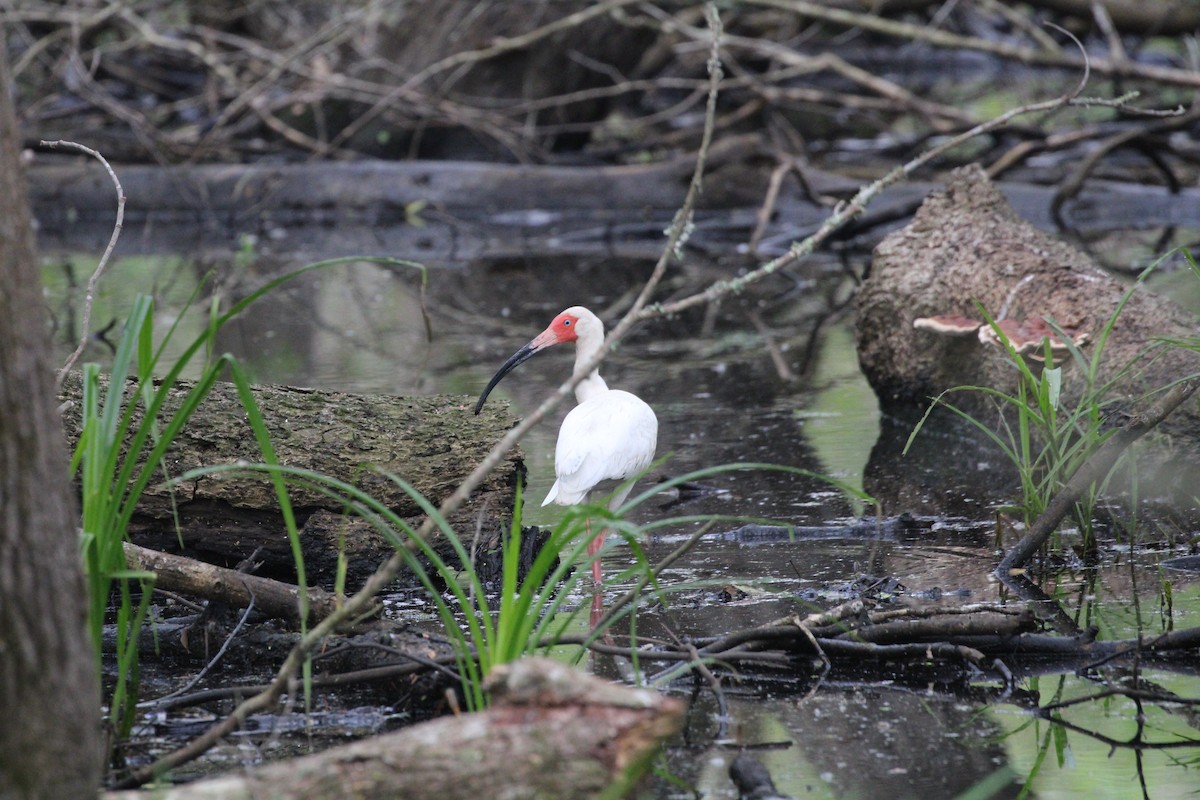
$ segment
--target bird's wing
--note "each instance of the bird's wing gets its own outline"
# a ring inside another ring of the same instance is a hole
[[[657,419],[649,406],[635,396],[626,392],[614,390],[580,404],[567,415],[560,429],[555,456],[556,487],[555,502],[566,504],[582,502],[588,491],[603,480],[628,478],[645,469],[653,461],[657,436]]]

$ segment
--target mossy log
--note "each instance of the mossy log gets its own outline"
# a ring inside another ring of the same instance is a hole
[[[257,386],[253,391],[280,464],[319,473],[358,487],[415,525],[422,515],[418,500],[389,475],[394,475],[436,506],[459,485],[513,423],[501,403],[490,406],[479,416],[472,415],[470,398],[455,396],[409,397],[372,396],[280,386]],[[263,565],[262,575],[293,579],[292,551],[272,483],[263,475],[244,473],[212,474],[173,484],[169,481],[199,467],[260,463],[263,459],[233,384],[217,383],[165,454],[162,471],[140,498],[130,529],[131,540],[140,545],[230,566],[254,554]],[[343,505],[319,492],[292,486],[288,492],[297,517],[310,585],[332,588],[339,552],[348,559],[347,587],[352,589],[394,551],[387,539],[362,521],[342,516]],[[492,550],[512,510],[514,484],[524,468],[519,451],[513,451],[449,521],[466,536],[480,531],[479,553]],[[65,382],[63,419],[69,445],[75,448],[81,433],[81,379],[75,374]],[[176,413],[193,384],[183,382],[171,389],[159,419],[162,425]],[[133,382],[124,387],[127,404],[134,394]]]

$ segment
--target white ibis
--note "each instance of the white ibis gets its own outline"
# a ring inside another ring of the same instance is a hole
[[[575,392],[578,405],[568,413],[561,426],[555,450],[555,468],[556,480],[542,504],[571,505],[584,502],[595,487],[605,481],[624,481],[639,474],[651,464],[656,449],[657,419],[652,409],[636,395],[620,390],[609,389],[595,368],[576,385]],[[540,351],[561,343],[576,342],[575,371],[577,375],[602,345],[604,337],[603,322],[585,307],[574,306],[559,313],[544,331],[515,353],[500,367],[483,392],[474,411],[478,414],[492,389],[513,369]],[[608,505],[613,511],[622,504],[632,488],[632,483],[619,490]],[[602,545],[606,532],[602,531],[589,544],[588,553],[594,557]],[[598,560],[594,560],[592,569],[595,585],[601,585],[601,568]]]

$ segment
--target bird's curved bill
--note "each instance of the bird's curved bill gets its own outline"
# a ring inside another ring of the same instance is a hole
[[[491,379],[482,393],[473,412],[478,415],[491,391],[508,373],[540,351],[544,347],[535,339],[524,346],[512,355],[499,369]]]

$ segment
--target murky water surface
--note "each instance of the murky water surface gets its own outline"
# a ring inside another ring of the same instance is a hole
[[[859,499],[816,478],[776,472],[732,472],[703,479],[709,492],[684,502],[655,497],[635,512],[640,523],[683,514],[728,514],[828,530],[825,534],[767,540],[728,534],[742,523],[717,528],[663,576],[667,585],[690,584],[666,606],[650,603],[637,619],[640,634],[702,636],[726,632],[840,603],[839,589],[870,577],[893,579],[900,588],[895,603],[961,605],[1002,599],[991,572],[996,556],[990,520],[1011,492],[994,457],[954,431],[931,431],[927,440],[939,457],[905,462],[898,455],[912,423],[881,418],[872,393],[858,373],[842,265],[814,262],[704,314],[644,324],[602,368],[610,385],[636,392],[654,407],[660,421],[659,454],[667,457],[649,480],[721,464],[768,462],[828,475],[880,498],[884,517],[906,512],[943,519],[925,538],[900,540],[838,527],[876,512]],[[767,765],[781,793],[803,798],[1013,797],[1028,780],[1036,797],[1140,797],[1134,751],[1118,745],[1135,734],[1137,708],[1125,698],[1064,711],[1075,729],[1054,728],[1027,713],[1037,699],[1068,698],[1100,689],[1094,678],[1022,675],[1019,692],[1007,698],[987,683],[955,694],[901,683],[812,682],[778,675],[744,677],[719,698],[688,681],[671,688],[693,700],[685,734],[669,747],[662,769],[695,790],[656,778],[649,791],[659,797],[736,798],[727,765],[742,748]],[[247,363],[258,381],[373,393],[461,393],[475,397],[499,364],[567,305],[584,304],[609,317],[623,309],[650,265],[599,260],[515,261],[432,269],[425,304],[433,334],[427,340],[417,272],[356,263],[306,275],[262,301],[223,335],[222,346]],[[1102,638],[1123,638],[1200,624],[1200,586],[1191,572],[1164,571],[1158,564],[1181,550],[1123,547],[1093,579],[1065,577],[1056,594],[1081,625],[1098,624]],[[160,325],[170,325],[210,266],[212,290],[229,300],[303,259],[267,255],[247,245],[242,253],[153,254],[116,260],[104,281],[96,312],[98,327],[123,315],[135,293],[155,294]],[[572,353],[564,347],[527,362],[507,379],[489,402],[510,402],[517,415],[530,409],[569,375]],[[1194,796],[1196,749],[1144,750],[1141,770],[1153,798]],[[64,348],[74,323],[69,304],[90,271],[92,257],[58,253],[45,243],[50,300]],[[537,507],[553,478],[553,445],[563,408],[524,443],[530,477],[530,523],[551,524],[563,510]],[[1147,711],[1153,736],[1199,738],[1193,706],[1165,711],[1157,705]],[[738,270],[738,264],[707,264],[672,274],[666,290],[675,294]],[[1146,671],[1140,677],[1187,698],[1200,698],[1200,681],[1192,674]],[[664,556],[694,529],[682,525],[658,531],[645,545],[652,561]],[[348,711],[349,727],[368,732],[387,723],[376,711]],[[606,572],[616,574],[633,556],[619,543],[606,555]],[[601,660],[596,669],[615,676],[626,668]],[[194,310],[182,324],[193,331],[205,321]],[[1171,584],[1171,614],[1167,615],[1163,592]],[[1127,670],[1113,670],[1102,679],[1127,678]],[[106,357],[98,342],[89,357]]]

